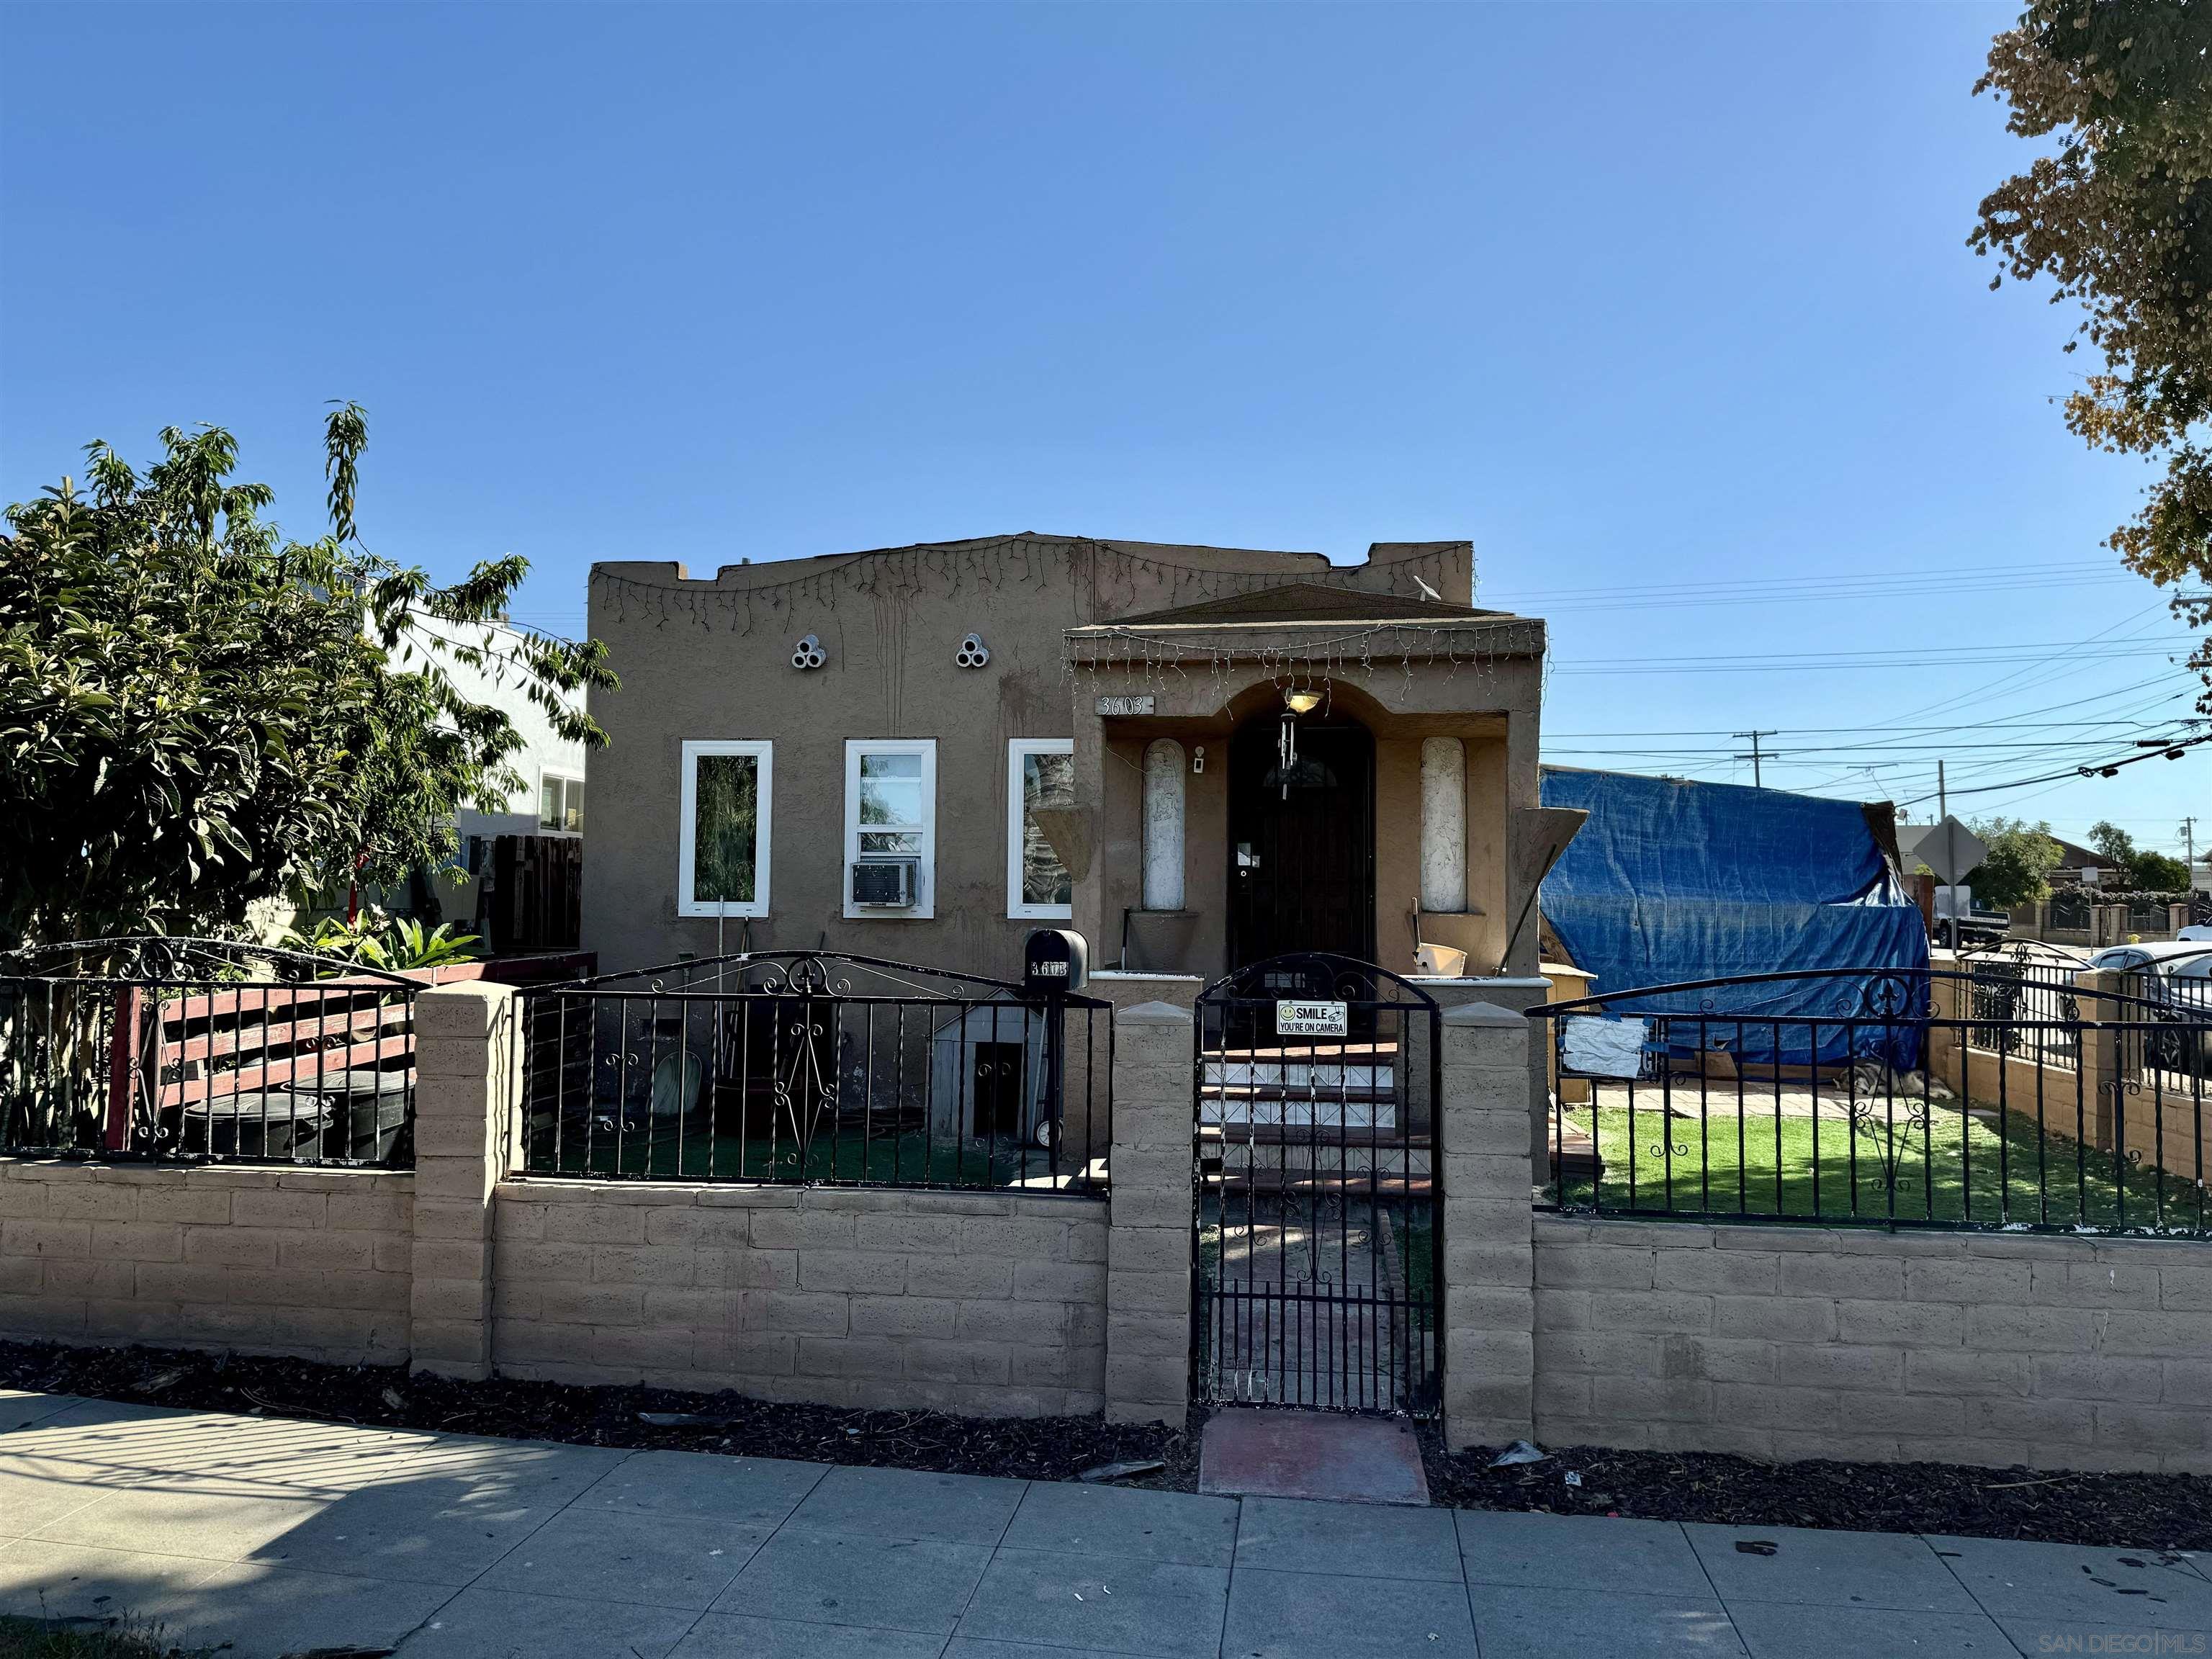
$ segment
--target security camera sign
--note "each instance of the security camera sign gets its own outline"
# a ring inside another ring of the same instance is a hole
[[[1276,1031],[1278,1036],[1345,1036],[1347,1032],[1348,1009],[1346,1001],[1277,1000],[1276,1006]]]

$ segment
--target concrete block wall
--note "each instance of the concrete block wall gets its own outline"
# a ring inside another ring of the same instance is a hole
[[[414,1180],[405,1174],[216,1166],[192,1168],[0,1159],[0,1336],[73,1342],[244,1349],[345,1364],[404,1362],[410,1351]]]
[[[510,994],[472,984],[424,993],[418,1012],[418,1170],[410,1173],[0,1160],[0,1336],[210,1346],[579,1382],[640,1382],[825,1403],[1182,1423],[1188,1403],[1193,1018],[1163,1000],[1118,1008],[1112,1198],[506,1179],[515,1094]],[[1516,1012],[1473,1003],[1443,1018],[1446,1436],[1456,1446],[1514,1439],[1799,1456],[2212,1473],[2212,1246],[2193,1241],[1579,1219],[1534,1212],[1525,1133],[1529,1031]]]
[[[2212,1246],[2198,1241],[1586,1219],[1532,1212],[1528,1200],[1535,1165],[1512,1157],[1501,1127],[1515,1107],[1527,1038],[1505,1011],[1471,1006],[1446,1014],[1445,1160],[1446,1435],[1455,1447],[1516,1438],[1524,1399],[1534,1437],[1552,1443],[1732,1452],[1776,1459],[1918,1460],[2081,1469],[2212,1472]]]
[[[501,1374],[572,1382],[635,1382],[854,1407],[941,1409],[981,1415],[1089,1414],[1103,1404],[1108,1218],[1103,1200],[1010,1194],[533,1180],[506,1183],[495,1194],[494,1359]]]
[[[2212,1248],[2194,1242],[1570,1219],[1534,1218],[1536,1433],[1554,1443],[1725,1451],[1778,1459],[1816,1458],[2212,1473]]]

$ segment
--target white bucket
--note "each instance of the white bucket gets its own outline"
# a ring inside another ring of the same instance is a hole
[[[1468,957],[1467,951],[1443,945],[1424,944],[1417,948],[1416,957],[1420,971],[1426,975],[1451,978],[1462,977]]]

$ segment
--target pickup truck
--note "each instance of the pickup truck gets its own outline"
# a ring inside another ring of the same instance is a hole
[[[1972,903],[1970,890],[1963,886],[1938,885],[1935,888],[1933,943],[1953,949],[2002,940],[2008,933],[2011,918],[2005,911],[1979,908]]]

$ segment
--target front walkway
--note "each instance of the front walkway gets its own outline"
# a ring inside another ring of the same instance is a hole
[[[653,1451],[633,1452],[169,1411],[55,1396],[0,1395],[0,1612],[58,1618],[121,1616],[163,1625],[167,1638],[258,1659],[305,1648],[398,1644],[404,1659],[567,1656],[597,1659],[1077,1659],[1081,1652],[1248,1659],[1711,1654],[1787,1656],[2081,1653],[2206,1654],[2212,1616],[2209,1564],[2141,1551],[1219,1498]]]

